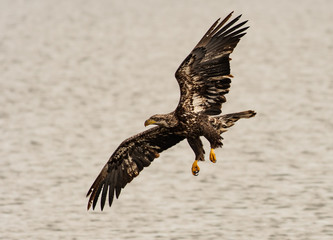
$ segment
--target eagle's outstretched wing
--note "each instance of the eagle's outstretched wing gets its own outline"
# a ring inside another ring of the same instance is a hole
[[[109,206],[111,206],[115,194],[117,198],[123,188],[137,176],[143,168],[149,166],[152,161],[159,156],[159,153],[171,147],[184,139],[184,137],[177,135],[177,133],[173,132],[168,129],[157,126],[136,135],[122,142],[112,155],[90,188],[86,196],[90,196],[87,208],[89,209],[92,205],[94,209],[101,193],[101,209],[103,210],[108,193]]]
[[[240,19],[241,15],[227,23],[232,14],[231,12],[220,24],[219,19],[215,22],[180,66],[176,72],[175,75],[180,87],[181,95],[179,103],[177,107],[177,111],[203,113],[210,115],[215,115],[220,114],[222,105],[226,100],[224,95],[228,93],[231,81],[229,58],[230,54],[236,46],[242,36],[246,35],[245,30],[249,27],[242,27],[247,21],[242,22],[236,25],[233,25]]]

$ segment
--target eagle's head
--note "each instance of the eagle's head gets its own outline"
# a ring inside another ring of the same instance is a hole
[[[152,116],[148,119],[145,121],[144,125],[147,126],[152,124],[168,128],[174,127],[177,125],[177,121],[174,115],[175,114],[169,113],[171,114],[156,114]]]

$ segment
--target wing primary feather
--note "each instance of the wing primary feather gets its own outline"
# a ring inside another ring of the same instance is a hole
[[[212,31],[211,36],[215,35],[216,32],[229,20],[233,13],[233,10],[228,16],[224,18],[220,24]]]
[[[238,16],[231,21],[219,30],[216,34],[217,35],[219,35],[225,31],[236,22],[240,19],[242,15],[240,15]]]
[[[239,42],[239,39],[243,37],[245,34],[246,36],[246,32],[239,34],[234,37],[238,39]]]
[[[93,210],[94,210],[99,197],[99,195],[103,186],[105,182],[104,179],[99,186],[94,197],[93,204]]]
[[[215,22],[204,35],[204,36],[203,38],[213,35],[216,28],[219,28],[215,26],[219,23],[220,19],[219,17]]]
[[[205,45],[205,42],[207,39],[208,38],[214,34],[215,27],[218,23],[220,19],[220,17],[208,30],[204,35],[200,41],[198,43],[195,48],[202,46],[200,45]]]
[[[105,201],[107,193],[108,187],[109,187],[107,181],[106,181],[103,187],[103,188],[100,204],[100,205],[102,212],[105,204]]]
[[[229,19],[232,16],[233,12],[233,10],[229,15],[222,20],[219,24],[220,18],[212,25],[199,42],[195,47],[196,48],[198,48],[207,44],[207,41],[213,37],[216,33]]]
[[[90,188],[87,194],[87,198],[90,195],[87,207],[87,210],[89,210],[93,202],[93,201],[95,198],[97,192],[97,188],[98,189],[100,185],[103,180],[103,175],[104,167],[101,173],[100,173]]]
[[[105,180],[105,182],[102,193],[101,200],[100,205],[101,203],[101,209],[103,212],[104,205],[105,207],[106,196],[108,191],[107,191],[110,186],[111,181],[112,183],[114,172],[115,174],[115,170],[113,169],[111,169],[111,173],[108,174]]]
[[[119,172],[115,171],[113,175],[110,177],[111,181],[109,188],[109,207],[111,207],[113,201],[114,195],[114,190],[116,182],[117,173]]]
[[[233,32],[235,30],[239,28],[248,22],[249,21],[244,21],[240,23],[231,28],[224,32],[219,35],[219,37],[227,36],[228,34]],[[245,30],[244,28],[242,31]],[[247,26],[246,30],[248,28]]]
[[[127,184],[126,180],[124,176],[124,172],[120,167],[117,175],[118,177],[117,183],[121,185],[123,187],[125,187],[126,183]]]
[[[116,186],[116,198],[118,199],[121,192],[121,187],[120,186]]]
[[[111,207],[113,201],[114,195],[114,186],[112,183],[111,186],[109,188],[109,207]]]
[[[238,30],[229,34],[229,35],[225,37],[230,43],[230,44],[234,44],[239,42],[240,38],[246,34],[244,31],[248,29],[250,27],[245,27],[243,28]],[[244,32],[245,34],[243,34]]]
[[[241,33],[248,29],[250,27],[245,27],[243,28],[238,30],[234,32],[232,32],[228,35],[224,35],[224,33],[211,41],[207,47],[212,51],[216,50],[220,51],[225,48],[225,44],[227,44],[232,47],[232,49],[234,48],[239,41],[241,37],[245,35],[246,34],[242,35],[239,33]]]
[[[94,189],[96,189],[98,185],[101,180],[101,174],[99,175],[98,176],[90,188],[86,195],[87,198],[91,193],[93,196]]]

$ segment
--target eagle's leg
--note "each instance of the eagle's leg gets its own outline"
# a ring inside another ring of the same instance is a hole
[[[216,162],[216,156],[214,150],[214,149],[222,146],[222,138],[217,130],[209,123],[202,125],[203,136],[210,142],[211,148],[209,156],[210,161],[214,163]]]
[[[198,161],[204,161],[204,156],[205,152],[203,148],[203,145],[199,137],[195,138],[187,138],[187,140],[188,142],[195,154],[195,160],[192,165],[191,170],[193,175],[196,176],[199,174],[200,169],[198,165]]]

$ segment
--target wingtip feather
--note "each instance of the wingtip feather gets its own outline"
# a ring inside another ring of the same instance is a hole
[[[87,210],[88,212],[91,206],[91,202],[89,201],[87,205]]]

